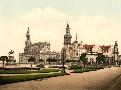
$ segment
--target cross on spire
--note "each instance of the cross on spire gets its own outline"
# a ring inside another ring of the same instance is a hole
[[[30,40],[30,31],[29,33],[30,28],[28,26],[27,35],[26,33],[27,40]]]

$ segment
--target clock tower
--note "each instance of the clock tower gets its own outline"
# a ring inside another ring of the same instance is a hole
[[[66,30],[66,34],[64,36],[64,45],[68,45],[66,46],[71,45],[71,39],[72,37],[70,33],[70,28],[68,23],[67,22]]]

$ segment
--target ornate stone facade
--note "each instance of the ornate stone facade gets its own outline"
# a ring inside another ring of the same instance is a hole
[[[50,47],[50,43],[49,42],[45,42],[31,43],[30,35],[29,28],[28,26],[28,31],[27,31],[25,44],[24,53],[19,53],[19,62],[22,63],[28,63],[29,58],[31,57],[35,58],[35,63],[41,62],[39,61],[42,60],[45,62],[46,65],[46,61],[48,58],[52,58],[59,59],[59,56],[60,54],[54,51],[51,52]]]
[[[64,48],[66,53],[65,58],[67,60],[78,60],[80,55],[82,55],[80,54],[86,51],[83,49],[83,43],[81,40],[80,44],[77,39],[77,33],[76,36],[76,40],[72,43],[71,44],[71,39],[72,37],[70,33],[70,28],[68,23],[67,22],[66,30],[66,34],[64,36],[64,46],[61,52],[62,54]]]
[[[71,39],[72,37],[70,33],[70,28],[68,23],[67,22],[66,33],[64,36],[64,47],[63,47],[61,52],[62,54],[64,48],[65,50],[65,54],[66,52],[65,59],[66,60],[73,60],[71,61],[76,60],[76,61],[79,60],[79,56],[80,57],[82,53],[87,53],[87,55],[88,61],[92,60],[96,61],[96,56],[97,58],[98,53],[101,53],[107,57],[113,57],[113,46],[109,45],[106,46],[106,45],[99,46],[95,45],[91,45],[83,44],[82,40],[81,42],[78,42],[77,38],[77,34],[76,33],[76,38],[74,42],[71,43]]]

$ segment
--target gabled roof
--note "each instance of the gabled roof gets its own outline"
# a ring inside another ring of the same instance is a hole
[[[106,52],[107,51],[108,53],[108,51],[111,46],[111,45],[106,46],[104,45],[102,46],[98,46],[103,50],[101,51]]]
[[[86,44],[82,46],[87,50],[92,50],[93,46],[96,46],[94,45],[89,45]]]

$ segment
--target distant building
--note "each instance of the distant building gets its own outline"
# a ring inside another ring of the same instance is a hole
[[[22,63],[28,63],[29,58],[31,57],[35,58],[35,63],[39,63],[42,59],[46,65],[47,62],[46,60],[49,58],[59,59],[60,55],[60,53],[56,52],[55,51],[51,52],[50,47],[50,43],[49,42],[45,42],[31,43],[30,35],[29,28],[28,26],[28,31],[27,31],[25,44],[24,53],[19,53],[19,62]]]
[[[91,45],[83,44],[82,40],[81,42],[78,42],[77,38],[78,38],[76,33],[76,38],[74,42],[71,42],[72,36],[71,36],[69,24],[67,22],[66,30],[66,34],[64,36],[64,45],[61,52],[62,54],[64,48],[65,50],[65,54],[66,52],[65,59],[66,60],[71,60],[69,61],[73,60],[71,61],[75,60],[75,61],[79,60],[79,56],[80,57],[82,53],[86,53],[87,54],[86,57],[88,58],[88,62],[92,61],[95,62],[96,62],[96,58],[98,54],[98,53],[102,53],[107,59],[111,59],[112,58],[114,54],[113,53],[113,48],[114,50],[113,46],[109,45],[98,46],[96,45]]]
[[[120,54],[118,58],[119,58],[120,65],[121,63],[121,55]]]
[[[117,41],[115,41],[114,50],[113,52],[114,56],[114,60],[116,65],[118,65],[120,56],[119,55],[118,46]]]

